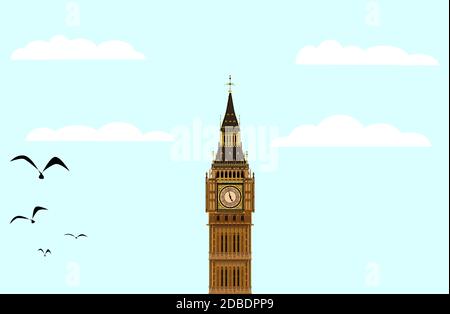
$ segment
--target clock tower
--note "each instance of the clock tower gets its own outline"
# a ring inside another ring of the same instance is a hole
[[[225,115],[221,125],[218,149],[209,171],[206,175],[206,211],[208,215],[209,237],[209,293],[230,294],[251,294],[251,238],[252,216],[254,209],[254,176],[249,167],[246,157],[243,152],[239,124],[234,108],[231,88],[232,84],[230,75],[227,107]]]

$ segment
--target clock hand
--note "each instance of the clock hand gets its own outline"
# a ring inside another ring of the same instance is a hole
[[[233,200],[231,196],[231,193],[228,193],[229,198],[232,203],[233,201]]]

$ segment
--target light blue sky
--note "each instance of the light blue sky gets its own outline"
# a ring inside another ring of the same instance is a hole
[[[316,124],[326,117],[338,114],[350,115],[364,124],[387,123],[403,131],[423,134],[432,142],[432,148],[280,148],[274,169],[266,172],[264,156],[255,153],[251,167],[256,173],[256,208],[253,233],[253,289],[254,293],[361,292],[449,292],[448,116],[448,1],[379,1],[379,26],[367,25],[367,0],[323,1],[113,1],[76,1],[80,7],[80,27],[67,26],[66,1],[29,1],[19,0],[0,3],[0,172],[2,203],[0,210],[0,292],[132,292],[205,293],[208,289],[208,241],[207,217],[204,211],[204,175],[210,165],[209,160],[195,158],[194,151],[186,162],[174,159],[172,143],[48,143],[24,141],[31,129],[46,127],[55,129],[78,123],[97,128],[114,121],[129,122],[143,131],[161,130],[167,132],[201,123],[205,127],[217,127],[226,105],[226,79],[231,72],[235,82],[234,103],[244,127],[274,128],[283,137],[301,124]],[[298,50],[307,45],[317,45],[329,39],[365,48],[378,45],[389,45],[435,57],[441,65],[437,67],[298,66],[294,63]],[[10,61],[11,52],[35,40],[47,40],[56,35],[87,38],[97,43],[114,39],[126,41],[146,56],[146,61]],[[71,170],[48,169],[45,181],[37,180],[37,172],[24,163],[9,163],[10,158],[26,153],[41,167],[53,156],[60,156]],[[50,208],[48,212],[38,214],[36,225],[23,222],[8,223],[14,215],[29,214],[36,204]],[[63,238],[64,232],[87,233],[89,238],[76,240]],[[39,248],[51,248],[53,254],[44,258],[35,251]],[[71,262],[79,266],[79,283],[69,279],[75,274]],[[374,270],[367,265],[375,265],[378,281],[369,281]],[[206,151],[216,148],[200,140]]]

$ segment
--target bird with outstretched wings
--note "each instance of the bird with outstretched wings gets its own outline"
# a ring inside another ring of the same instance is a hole
[[[41,252],[42,252],[44,257],[48,254],[47,253],[51,254],[51,252],[48,248],[44,253],[44,251],[41,247],[40,249],[37,250]]]
[[[22,219],[29,220],[32,222],[30,223],[35,223],[34,216],[35,218],[36,213],[42,210],[47,210],[49,209],[40,206],[36,206],[33,210],[32,217],[30,218],[23,216],[17,216],[13,217],[11,221],[10,220],[10,224],[16,220],[17,219]]]
[[[58,165],[64,168],[69,171],[68,167],[65,164],[60,158],[56,157],[51,158],[50,160],[42,171],[40,171],[38,167],[35,164],[28,156],[24,155],[20,155],[15,157],[10,161],[23,160],[24,160],[32,165],[39,173],[39,179],[44,179],[44,177],[43,172],[49,168],[55,165]]]
[[[67,236],[71,236],[75,238],[76,239],[78,239],[80,237],[87,237],[87,235],[83,234],[78,234],[76,237],[75,235],[70,233],[66,233],[65,235]]]

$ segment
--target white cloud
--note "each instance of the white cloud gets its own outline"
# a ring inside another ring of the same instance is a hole
[[[15,50],[11,56],[11,60],[145,60],[145,56],[141,53],[137,51],[128,43],[117,40],[107,41],[97,44],[89,40],[81,38],[72,40],[68,39],[63,36],[56,36],[47,41],[31,41],[26,47]]]
[[[334,40],[329,40],[321,43],[318,47],[312,46],[307,46],[299,50],[296,59],[296,63],[302,65],[384,65],[407,66],[436,66],[440,64],[436,59],[430,56],[421,54],[410,54],[399,48],[391,46],[376,46],[365,49],[360,48],[356,46],[348,46],[344,47],[338,42]]]
[[[275,139],[271,144],[276,147],[431,147],[431,143],[424,135],[416,133],[404,133],[389,124],[374,124],[365,126],[355,119],[349,116],[341,115],[327,117],[317,125],[302,125],[294,129],[288,136]]]
[[[172,135],[168,133],[160,131],[155,131],[144,133],[131,124],[119,122],[113,122],[105,125],[97,129],[91,127],[79,125],[69,126],[57,130],[53,130],[48,128],[38,128],[31,131],[26,137],[26,141],[49,141],[72,142],[81,142],[86,141],[93,142],[112,142],[116,141],[125,142],[161,141],[166,142],[175,140]]]

